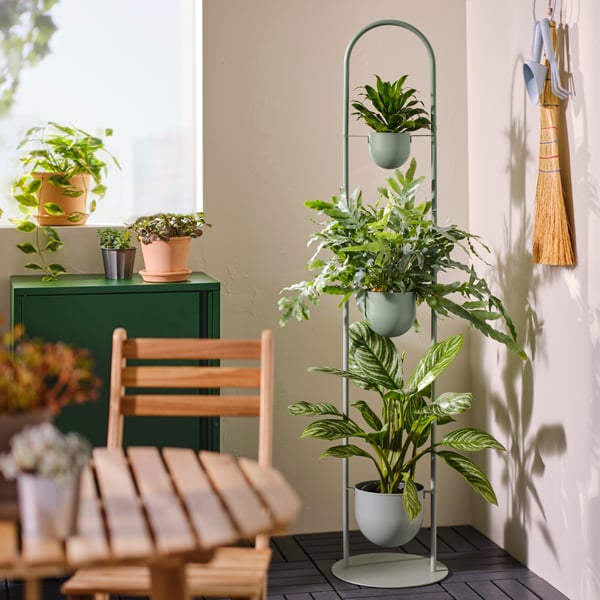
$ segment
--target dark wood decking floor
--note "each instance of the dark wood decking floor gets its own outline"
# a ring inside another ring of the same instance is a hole
[[[530,571],[494,543],[470,526],[438,528],[438,557],[449,569],[449,576],[441,582],[422,587],[383,589],[362,587],[340,581],[331,574],[331,565],[341,558],[342,537],[341,532],[306,534],[272,538],[273,557],[269,581],[268,600],[340,600],[383,598],[392,600],[570,600],[545,581]],[[429,530],[423,529],[415,539],[400,549],[411,554],[429,555]],[[378,547],[365,540],[359,532],[350,532],[351,555],[382,551]],[[0,600],[22,600],[22,592],[20,583],[13,583],[0,590]],[[44,582],[44,600],[61,600],[65,598],[59,593],[60,581],[53,580]]]

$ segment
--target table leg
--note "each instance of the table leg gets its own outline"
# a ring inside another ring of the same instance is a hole
[[[24,583],[25,592],[24,596],[24,600],[40,600],[42,596],[41,595],[41,584],[39,579],[26,579]]]
[[[185,572],[185,566],[183,563],[175,565],[153,565],[151,568],[151,600],[188,600],[188,596]]]

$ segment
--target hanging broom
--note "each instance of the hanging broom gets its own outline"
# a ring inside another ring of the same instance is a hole
[[[539,161],[533,234],[533,259],[535,263],[550,265],[575,265],[575,256],[570,227],[565,205],[565,196],[561,178],[559,152],[559,138],[558,134],[559,116],[559,98],[552,92],[550,69],[547,61],[548,71],[540,99],[540,138]],[[551,21],[552,44],[555,45],[556,33],[555,22]]]

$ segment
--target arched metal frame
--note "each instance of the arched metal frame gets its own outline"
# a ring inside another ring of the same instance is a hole
[[[436,460],[433,454],[431,458],[430,505],[431,517],[430,558],[387,553],[350,557],[349,526],[349,459],[343,459],[342,472],[343,502],[342,510],[343,530],[343,559],[334,564],[332,571],[338,578],[353,583],[375,587],[405,587],[433,583],[442,579],[447,575],[448,569],[437,561]],[[379,20],[369,24],[356,33],[348,45],[344,57],[343,122],[343,189],[347,199],[349,195],[349,88],[350,58],[355,45],[364,34],[376,28],[387,26],[399,27],[410,31],[420,39],[427,51],[430,65],[431,181],[432,220],[437,223],[437,153],[436,138],[437,132],[436,109],[436,65],[433,50],[427,38],[416,28],[410,24],[399,20]],[[348,369],[349,349],[349,306],[346,302],[343,307],[343,368]],[[349,412],[349,381],[344,378],[342,391],[343,411],[346,416]],[[437,327],[435,314],[431,311],[431,342],[435,344],[437,337]],[[432,431],[432,442],[435,443],[435,427]],[[342,443],[349,444],[347,437]]]

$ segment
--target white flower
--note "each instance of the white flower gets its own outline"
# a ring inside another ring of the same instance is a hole
[[[69,478],[79,472],[83,466],[88,464],[91,454],[90,444],[81,436],[73,432],[64,434],[48,422],[40,425],[27,427],[13,437],[11,441],[11,452],[0,455],[0,469],[7,479],[14,479],[19,472],[33,473],[59,481]]]

